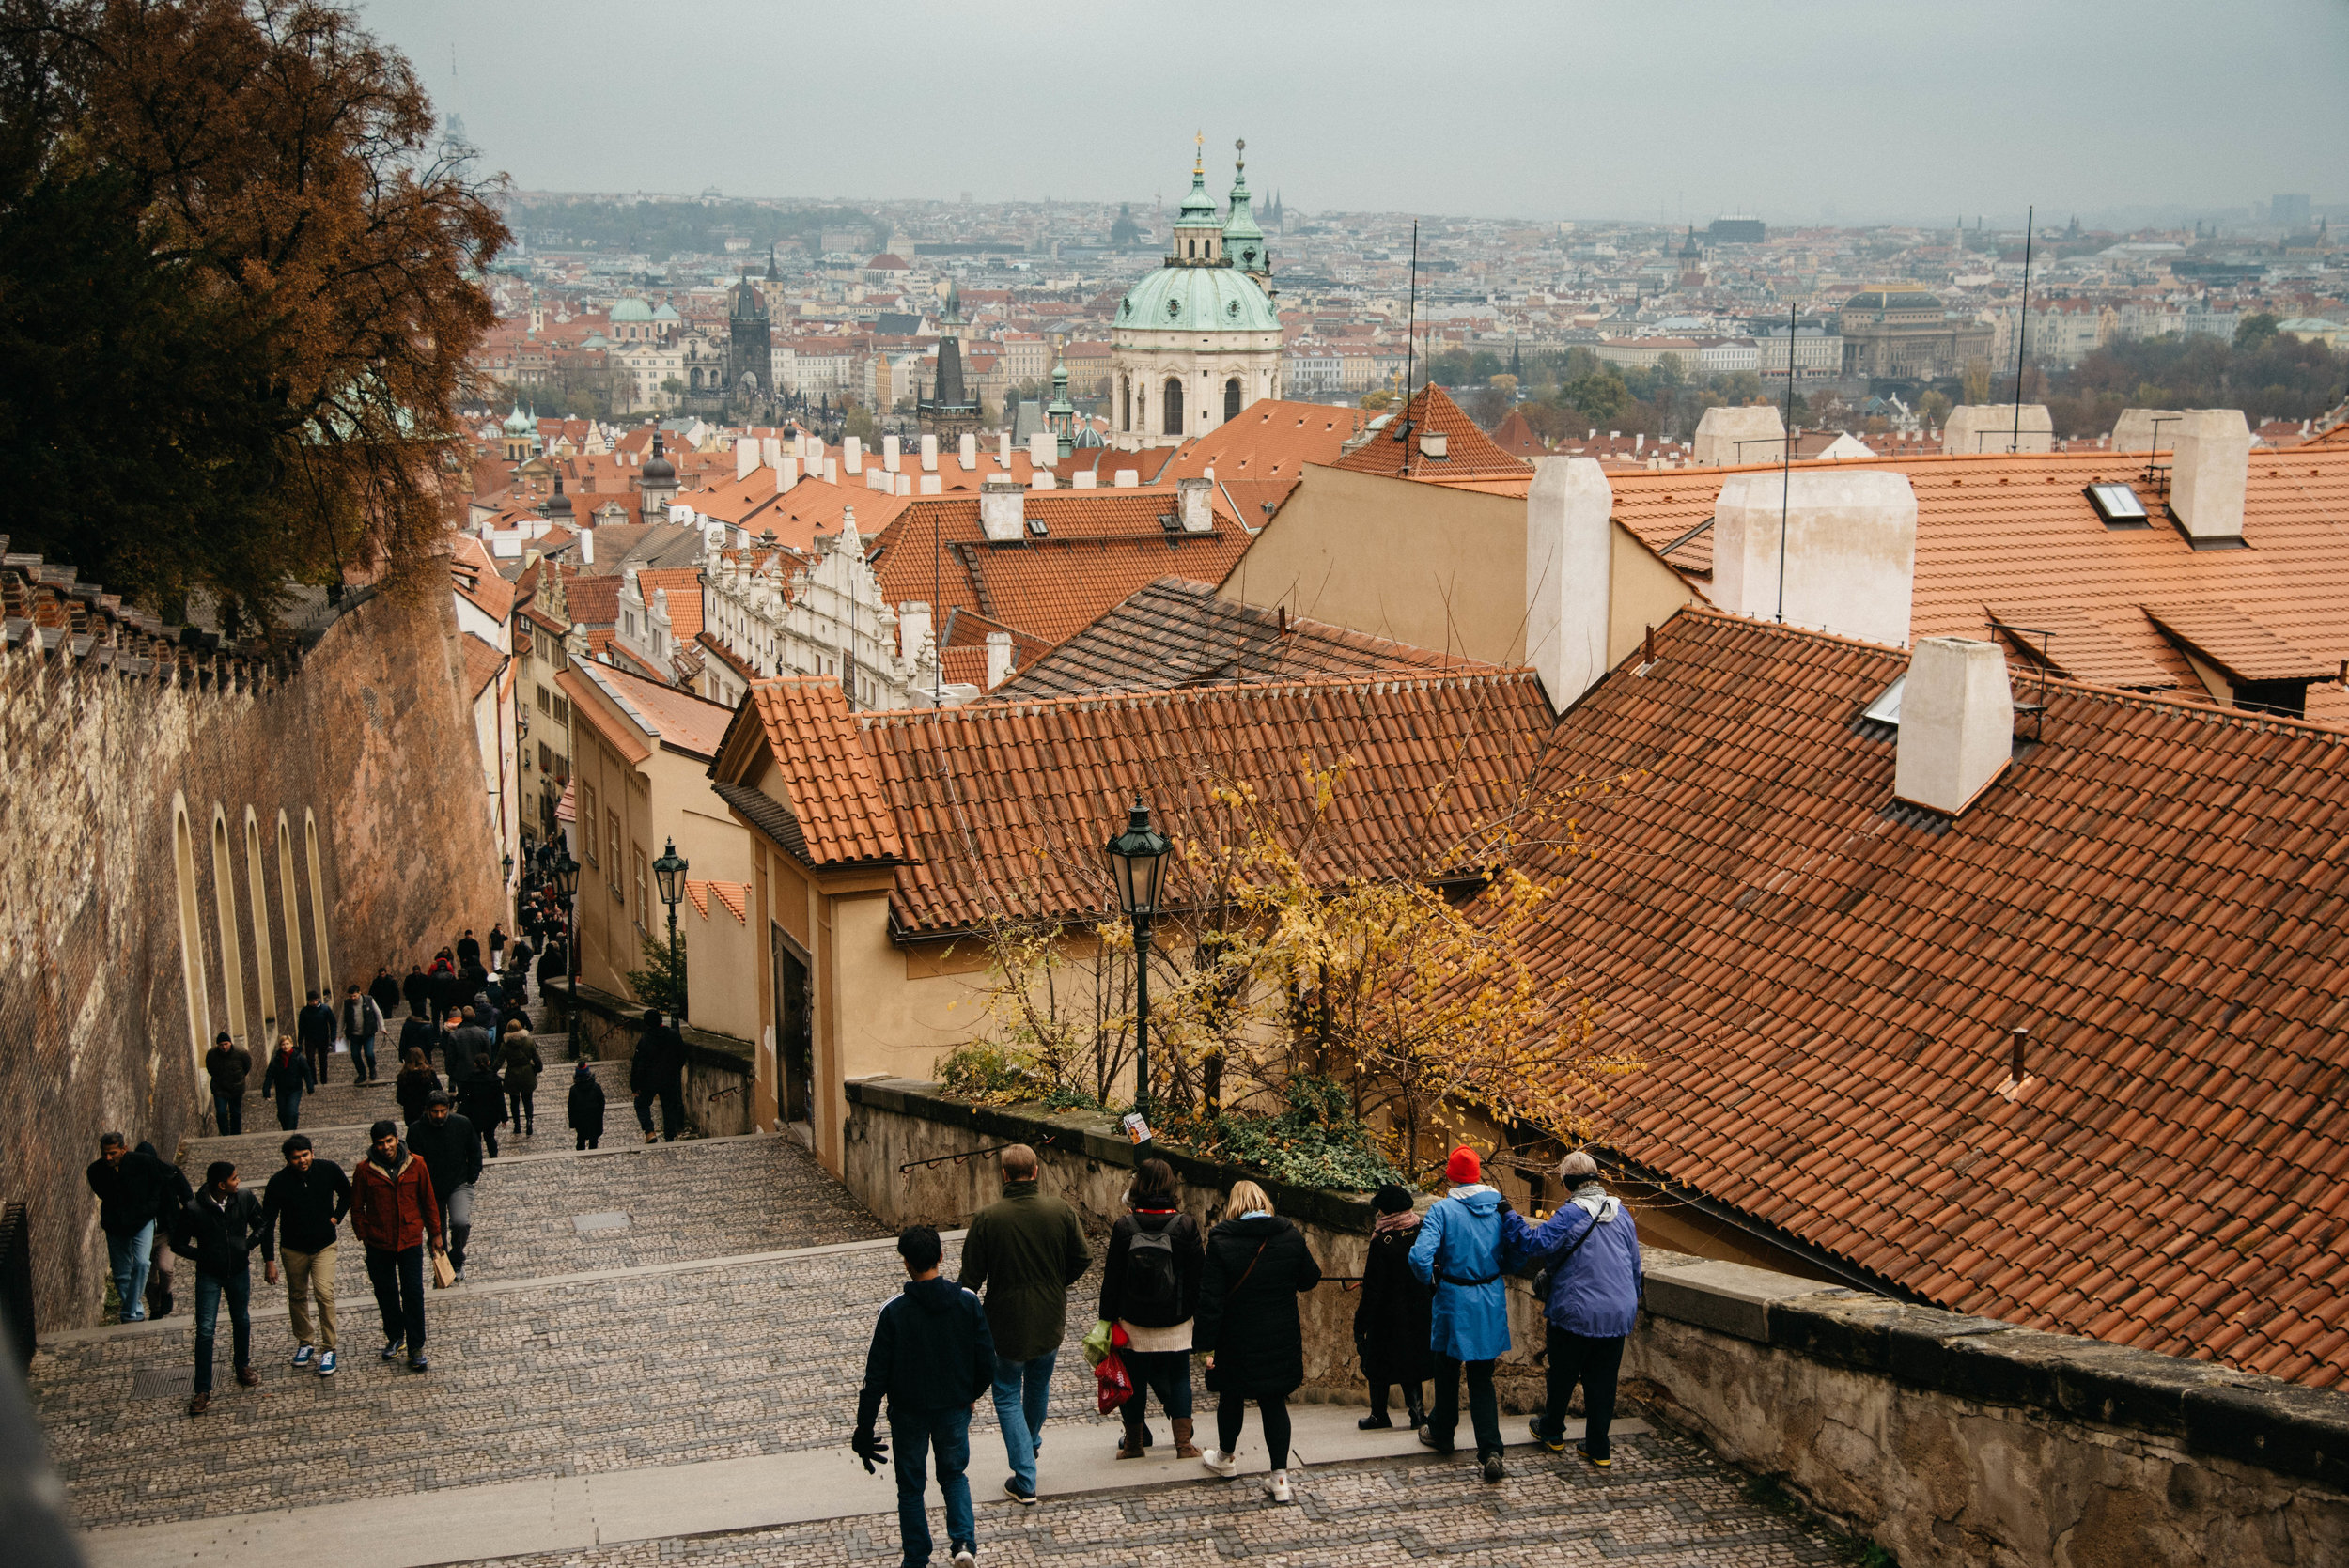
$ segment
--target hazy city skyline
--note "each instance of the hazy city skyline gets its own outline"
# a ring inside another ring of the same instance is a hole
[[[863,199],[1174,200],[1197,131],[1219,167],[1244,135],[1254,183],[1309,209],[1703,223],[1722,211],[1751,211],[1776,222],[2015,219],[2032,202],[2046,214],[2216,211],[2305,191],[2322,207],[2345,195],[2322,151],[2349,138],[2349,8],[2326,0],[2288,0],[2226,16],[2172,0],[2048,8],[2001,0],[1962,8],[1816,3],[1765,8],[1712,3],[1660,8],[1502,4],[1439,24],[1423,6],[1125,8],[1081,20],[1033,7],[1021,21],[935,3],[820,10],[744,0],[696,0],[656,10],[602,0],[471,7],[442,0],[363,0],[366,23],[409,54],[442,112],[459,114],[487,163],[525,189],[680,192],[717,186],[728,195]]]

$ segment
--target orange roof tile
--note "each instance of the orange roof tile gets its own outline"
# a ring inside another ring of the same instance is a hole
[[[713,758],[734,715],[731,708],[661,681],[646,678],[618,667],[591,661],[575,661],[571,667],[578,670],[647,737],[658,740],[666,748],[708,760]]]
[[[677,641],[691,643],[702,630],[701,574],[698,568],[640,568],[637,573],[639,593],[649,605],[653,593],[664,590],[668,596],[667,607],[673,632]]]
[[[478,538],[465,533],[455,536],[451,559],[452,578],[456,590],[493,620],[503,623],[511,615],[516,596],[514,586],[501,575],[488,551]]]
[[[2146,614],[2183,644],[2238,680],[2317,680],[2335,675],[2341,660],[2325,660],[2291,644],[2230,604],[2204,601],[2146,606]]]
[[[469,700],[477,700],[496,679],[507,661],[508,657],[474,632],[462,633],[460,641]]]
[[[1301,821],[1314,786],[1307,770],[1346,764],[1330,808],[1306,852],[1307,872],[1318,880],[1428,874],[1475,825],[1513,805],[1541,750],[1551,721],[1537,680],[1523,671],[1438,678],[1356,680],[1237,687],[862,715],[856,721],[912,859],[897,872],[891,910],[898,931],[914,936],[967,930],[992,918],[1051,921],[1096,919],[1114,905],[1100,846],[1122,822],[1136,792],[1150,801],[1160,828],[1178,841],[1206,846],[1229,828],[1228,813],[1209,798],[1219,782],[1247,784],[1282,821]],[[1173,906],[1190,898],[1189,874],[1179,862],[1169,873]]]
[[[1535,790],[1632,772],[1631,784],[1574,803],[1588,858],[1538,865],[1574,882],[1546,907],[1537,961],[1546,983],[1596,1004],[1600,1042],[1647,1063],[1622,1079],[1603,1140],[1635,1163],[1951,1310],[2230,1363],[2325,1387],[2349,1381],[2349,1256],[2333,1240],[2349,1222],[2340,975],[2349,937],[2349,733],[2055,681],[2041,736],[1954,820],[1921,821],[1891,806],[1896,739],[1854,720],[1907,665],[1902,652],[1689,608],[1657,629],[1656,662],[1620,666],[1562,718]],[[2008,1030],[2029,1028],[2025,1084],[2012,1091]]]
[[[689,879],[683,885],[697,912],[707,919],[710,913],[709,905],[714,900],[741,924],[747,924],[747,886],[739,882]]]
[[[1199,476],[1211,467],[1220,480],[1296,480],[1306,464],[1330,465],[1338,461],[1344,442],[1359,432],[1362,416],[1359,411],[1321,404],[1262,399],[1241,411],[1239,414],[1177,447],[1158,475],[1164,480]],[[1126,467],[1148,454],[1115,453]]]
[[[1438,386],[1430,383],[1414,396],[1400,418],[1373,434],[1361,446],[1328,464],[1342,470],[1442,484],[1470,480],[1517,480],[1529,485],[1533,473],[1530,464],[1501,449]],[[1445,437],[1446,455],[1439,459],[1423,453],[1422,437],[1433,434]],[[1405,419],[1410,426],[1408,441],[1395,440],[1396,430]]]
[[[754,682],[744,706],[762,726],[767,745],[787,791],[789,811],[809,862],[820,866],[901,859],[906,850],[837,680],[815,677],[785,677]]]

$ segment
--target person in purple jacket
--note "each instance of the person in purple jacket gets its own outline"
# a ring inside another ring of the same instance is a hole
[[[1548,1377],[1546,1409],[1529,1422],[1533,1437],[1551,1452],[1563,1452],[1563,1421],[1578,1381],[1584,1392],[1586,1434],[1576,1452],[1595,1467],[1610,1467],[1610,1436],[1625,1340],[1635,1326],[1645,1284],[1636,1225],[1618,1199],[1607,1194],[1593,1156],[1578,1151],[1562,1161],[1557,1173],[1573,1196],[1539,1226],[1530,1225],[1513,1211],[1503,1214],[1503,1265],[1513,1272],[1528,1266],[1548,1269],[1549,1280],[1546,1305]]]

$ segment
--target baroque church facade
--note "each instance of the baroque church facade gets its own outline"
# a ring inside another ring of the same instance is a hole
[[[1269,252],[1245,183],[1244,141],[1236,144],[1236,171],[1228,210],[1221,219],[1205,186],[1203,159],[1195,159],[1192,184],[1179,210],[1163,265],[1135,284],[1121,300],[1113,325],[1111,383],[1112,444],[1123,451],[1174,445],[1212,429],[1258,399],[1281,397],[1281,328],[1272,287]]]

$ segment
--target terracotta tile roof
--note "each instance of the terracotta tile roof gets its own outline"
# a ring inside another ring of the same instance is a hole
[[[1315,675],[1422,675],[1490,669],[1488,665],[1299,617],[1283,621],[1276,612],[1222,600],[1210,584],[1170,576],[1131,595],[1095,622],[1031,663],[991,695],[995,699],[1033,699],[1099,691],[1164,690],[1203,685],[1294,680]]]
[[[498,572],[495,563],[478,538],[469,535],[456,535],[451,560],[452,579],[457,590],[494,621],[504,622],[511,615],[516,597],[514,586]]]
[[[1532,429],[1530,422],[1521,411],[1513,409],[1491,434],[1496,446],[1512,456],[1530,460],[1549,455],[1549,448],[1543,443]]]
[[[1290,822],[1300,819],[1313,785],[1306,770],[1350,763],[1305,863],[1316,879],[1418,875],[1475,824],[1513,804],[1543,748],[1550,719],[1537,681],[1528,673],[1512,672],[1438,678],[1331,681],[967,706],[946,710],[861,715],[857,720],[912,861],[897,871],[891,913],[900,933],[963,931],[991,917],[1056,921],[1096,918],[1114,902],[1100,847],[1141,791],[1161,828],[1181,842],[1210,843],[1224,816],[1208,794],[1221,780],[1246,784]],[[1181,865],[1170,870],[1172,905],[1192,897]]]
[[[2349,1186],[2341,973],[2349,897],[2349,734],[2054,682],[2043,735],[1955,820],[1935,826],[1890,813],[1895,742],[1854,720],[1906,666],[1901,652],[1689,609],[1657,629],[1655,665],[1620,667],[1563,717],[1537,788],[1633,771],[1632,783],[1575,805],[1590,854],[1548,910],[1540,951],[1545,979],[1597,1005],[1601,1045],[1649,1063],[1625,1079],[1607,1140],[1631,1160],[1950,1310],[2229,1363],[2321,1386],[2349,1380]],[[2010,1028],[2030,1030],[2021,1089],[2009,1083]]]
[[[2164,518],[2161,498],[2141,479],[2143,458],[2111,453],[1856,459],[1831,465],[1838,471],[1881,468],[1909,475],[1919,509],[1912,635],[1992,636],[1986,607],[2030,626],[2066,607],[2092,618],[2136,661],[2172,670],[2184,691],[2195,690],[2168,639],[2145,612],[2152,606],[2226,604],[2278,640],[2310,656],[2317,673],[2334,670],[2349,651],[2349,446],[2310,446],[2253,455],[2249,468],[2244,550],[2196,551]],[[1610,474],[1616,519],[1659,551],[1707,522],[1725,475],[1743,470],[1707,468]],[[2156,520],[2150,529],[2107,530],[2083,493],[2096,478],[2135,483]],[[1685,572],[1709,578],[1712,545],[1709,530],[1670,550],[1665,558]],[[2049,650],[2058,665],[2070,670],[2061,636]]]
[[[1408,442],[1395,441],[1392,422],[1355,450],[1329,465],[1352,472],[1445,483],[1464,480],[1516,479],[1531,484],[1532,465],[1497,446],[1440,388],[1430,383],[1412,397],[1405,414],[1412,426]],[[1421,437],[1436,433],[1446,437],[1447,456],[1438,460],[1422,455]]]
[[[2150,658],[2092,614],[2077,606],[2044,604],[2029,606],[1994,604],[1983,607],[1989,619],[2003,629],[2011,656],[2019,653],[2035,666],[2044,663],[2056,675],[2090,683],[2142,691],[2169,690],[2195,684],[2190,667],[2175,657],[2165,660]]]
[[[733,709],[666,683],[643,677],[617,667],[587,661],[573,664],[647,737],[658,739],[670,749],[708,760],[713,759],[733,718]]]
[[[902,859],[905,848],[876,779],[875,769],[836,680],[817,677],[785,677],[754,682],[744,706],[762,727],[770,752],[788,793],[788,808],[804,846],[803,858],[817,866]]]
[[[2339,671],[2341,660],[2326,661],[2289,644],[2229,603],[2204,601],[2146,606],[2146,614],[2175,639],[2240,681],[2327,679]]]
[[[1023,504],[1028,520],[1043,521],[1048,533],[1012,544],[988,544],[979,526],[977,498],[917,498],[876,545],[876,569],[887,602],[936,601],[938,613],[968,609],[1049,644],[1071,636],[1138,589],[1168,574],[1220,580],[1245,550],[1251,536],[1237,525],[1216,495],[1216,529],[1206,535],[1170,534],[1159,520],[1176,509],[1176,496],[1171,489],[1027,492]],[[933,540],[942,546],[933,563]]]
[[[741,924],[747,924],[747,887],[738,882],[688,879],[684,882],[684,891],[698,913],[708,919],[713,899]]]
[[[1343,443],[1360,431],[1362,416],[1359,411],[1324,404],[1263,399],[1241,411],[1237,416],[1175,448],[1160,474],[1165,480],[1198,476],[1211,467],[1220,480],[1297,479],[1306,464],[1331,465],[1339,460]],[[1126,467],[1151,454],[1116,453]]]
[[[665,591],[668,596],[668,612],[674,635],[681,642],[692,642],[702,630],[701,574],[697,567],[640,569],[638,575],[639,592],[648,605],[655,591]]]
[[[577,574],[566,571],[564,578],[565,599],[574,625],[608,629],[617,624],[618,603],[622,581],[618,576]]]
[[[460,640],[469,700],[477,700],[495,680],[506,665],[508,657],[474,633],[465,631]]]
[[[779,543],[805,553],[813,551],[817,536],[839,533],[846,513],[852,509],[860,535],[869,540],[882,532],[914,498],[870,489],[861,483],[829,484],[819,478],[803,478],[786,492],[774,492],[771,473],[762,468],[741,481],[730,480],[709,491],[693,493],[689,502],[700,513],[743,528],[754,540],[771,531]]]

